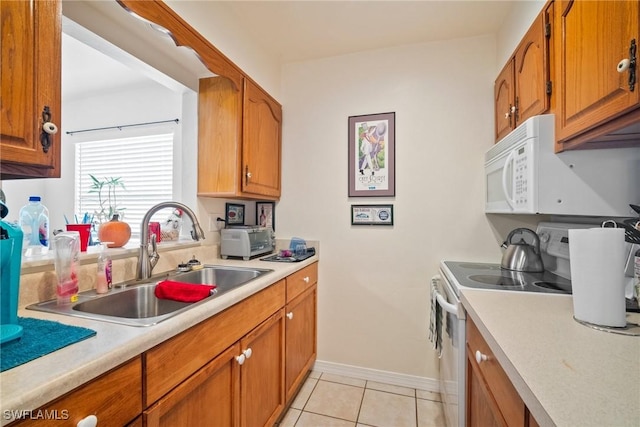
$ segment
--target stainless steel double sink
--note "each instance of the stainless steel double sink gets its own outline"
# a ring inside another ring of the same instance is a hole
[[[211,265],[206,265],[201,269],[187,272],[165,274],[145,282],[134,283],[123,286],[115,286],[109,293],[101,295],[92,290],[83,292],[78,295],[78,301],[66,304],[59,304],[54,300],[33,304],[26,307],[28,309],[104,321],[133,326],[151,326],[190,309],[205,302],[248,283],[255,279],[273,271],[268,269],[248,268]],[[192,284],[216,284],[215,293],[209,297],[194,303],[181,302],[167,299],[160,299],[155,296],[155,287],[159,282],[167,279]]]

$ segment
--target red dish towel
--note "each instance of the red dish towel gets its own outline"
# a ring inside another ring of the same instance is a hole
[[[208,285],[192,284],[168,280],[157,283],[154,293],[156,297],[160,299],[167,299],[184,302],[197,302],[211,295],[212,290],[216,288],[216,285]]]

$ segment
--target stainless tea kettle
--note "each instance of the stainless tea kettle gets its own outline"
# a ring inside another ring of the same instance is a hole
[[[543,262],[540,253],[540,241],[538,235],[533,231],[527,228],[517,228],[510,232],[506,240],[501,247],[506,249],[501,260],[501,268],[507,270],[523,272],[544,272]],[[513,236],[520,233],[530,233],[534,238],[534,246],[527,244],[522,236],[520,241],[516,243],[512,242]]]

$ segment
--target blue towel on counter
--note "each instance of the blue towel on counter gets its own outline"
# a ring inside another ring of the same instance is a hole
[[[436,284],[432,280],[430,293],[431,303],[431,309],[429,327],[429,340],[433,343],[433,347],[436,351],[439,358],[442,356],[442,308],[438,303],[436,298],[437,290]]]
[[[90,337],[96,335],[96,331],[90,329],[74,326],[67,325],[57,322],[32,318],[28,318],[18,317],[18,324],[23,327],[23,334],[20,339],[8,342],[4,344],[0,347],[0,372],[7,370],[28,362],[72,344]]]

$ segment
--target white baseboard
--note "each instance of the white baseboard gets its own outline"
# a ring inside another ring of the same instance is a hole
[[[364,380],[379,382],[399,386],[406,387],[439,393],[439,381],[435,379],[373,369],[354,366],[318,360],[317,359],[312,370]]]

